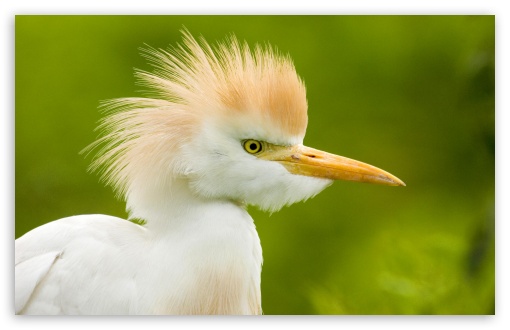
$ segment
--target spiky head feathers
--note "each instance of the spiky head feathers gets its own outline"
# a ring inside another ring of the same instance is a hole
[[[290,58],[279,54],[269,46],[256,46],[252,52],[246,43],[240,43],[233,36],[212,48],[202,37],[198,42],[185,30],[182,43],[169,50],[147,48],[143,53],[154,68],[153,72],[135,71],[141,85],[148,87],[150,95],[146,98],[124,98],[108,101],[103,104],[106,115],[98,127],[103,135],[88,149],[97,148],[98,152],[91,166],[92,170],[101,169],[103,179],[122,195],[127,193],[134,180],[142,180],[152,173],[158,173],[160,185],[173,178],[187,175],[194,170],[182,155],[183,151],[203,131],[211,128],[242,138],[257,138],[283,145],[301,143],[307,126],[307,104],[304,84],[297,74]]]

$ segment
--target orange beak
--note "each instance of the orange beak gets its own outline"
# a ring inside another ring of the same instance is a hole
[[[286,147],[272,146],[259,157],[262,159],[276,161],[282,164],[290,173],[295,174],[335,180],[344,180],[371,183],[394,186],[405,186],[405,183],[390,173],[368,164],[301,145]]]

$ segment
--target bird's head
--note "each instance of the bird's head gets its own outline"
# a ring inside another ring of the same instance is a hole
[[[310,198],[338,179],[392,185],[405,185],[398,178],[382,170],[363,163],[302,146],[307,124],[307,105],[305,88],[289,57],[280,55],[269,46],[258,46],[252,51],[245,43],[241,44],[233,37],[213,48],[202,39],[198,42],[185,30],[183,44],[168,51],[149,48],[143,52],[154,67],[153,72],[136,71],[142,85],[150,88],[151,95],[147,98],[126,98],[105,102],[107,115],[99,127],[104,134],[92,147],[98,147],[99,151],[91,167],[102,169],[103,178],[127,198],[140,185],[152,185],[170,189],[175,180],[184,180],[194,195],[200,198],[232,200],[258,206],[263,209],[274,211],[286,205]]]

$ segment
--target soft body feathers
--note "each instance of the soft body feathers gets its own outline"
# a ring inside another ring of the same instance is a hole
[[[205,225],[197,233],[195,225],[183,229],[174,237],[164,240],[156,238],[144,228],[128,221],[104,215],[84,215],[62,219],[38,228],[16,240],[15,305],[17,314],[78,314],[82,315],[101,314],[115,315],[124,314],[261,314],[259,293],[261,256],[260,244],[250,217],[240,221],[225,214],[223,219],[204,219],[205,222],[222,221],[228,226],[221,231]],[[237,244],[244,239],[244,244]]]

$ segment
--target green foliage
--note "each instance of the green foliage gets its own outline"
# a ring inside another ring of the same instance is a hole
[[[309,124],[304,144],[366,162],[385,169],[405,181],[408,187],[400,188],[338,182],[315,198],[270,215],[251,208],[261,239],[264,253],[262,280],[264,314],[494,314],[494,193],[495,181],[494,16],[17,16],[15,30],[16,178],[16,238],[38,225],[63,217],[77,214],[98,213],[127,217],[122,201],[115,200],[112,191],[98,182],[98,176],[85,172],[91,157],[84,158],[77,153],[96,138],[95,126],[100,117],[97,107],[102,99],[141,95],[134,83],[133,68],[150,69],[137,50],[145,44],[164,48],[180,40],[179,29],[185,26],[195,35],[203,34],[211,43],[232,32],[250,44],[269,42],[293,58],[298,72],[306,82],[309,107]]]

